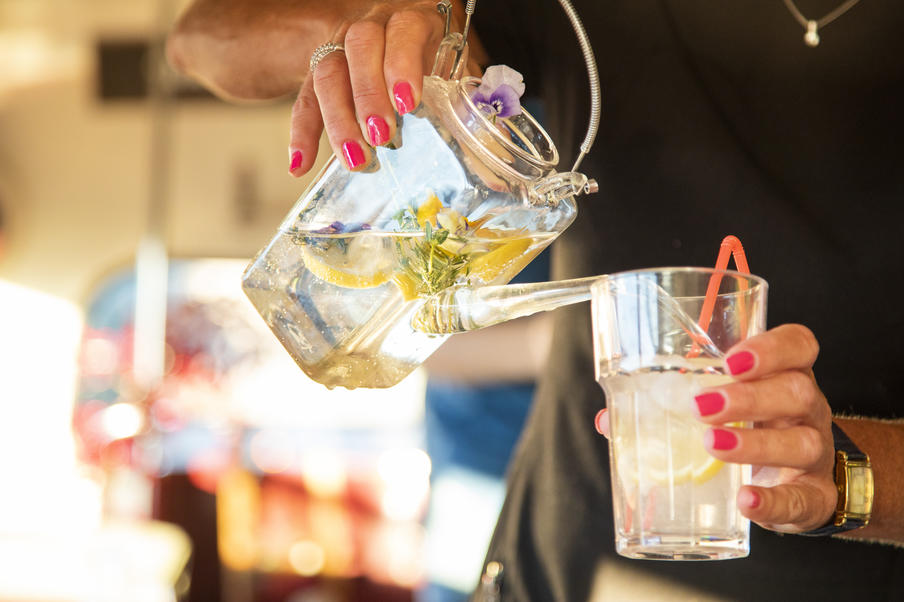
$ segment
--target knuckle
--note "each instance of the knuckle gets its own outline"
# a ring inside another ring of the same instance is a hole
[[[820,434],[816,429],[808,427],[801,427],[797,438],[798,442],[798,448],[802,466],[810,466],[815,464],[822,458],[824,449],[824,441]]]
[[[407,32],[412,33],[422,31],[430,27],[427,17],[422,11],[412,10],[403,10],[397,12],[390,16],[387,25],[400,33]]]
[[[356,106],[361,107],[372,105],[380,101],[380,100],[387,95],[384,89],[368,85],[359,85],[354,89],[353,96]]]
[[[298,99],[298,107],[299,111],[308,112],[319,112],[320,109],[316,97],[312,95],[305,95]]]
[[[344,40],[344,46],[347,52],[355,52],[367,50],[373,43],[377,39],[383,37],[383,29],[381,25],[373,21],[363,20],[351,24],[346,33]]]
[[[728,405],[733,415],[747,414],[752,407],[758,405],[760,395],[757,386],[752,382],[742,381],[733,383],[724,387],[723,392],[726,396],[728,400]]]
[[[344,65],[336,55],[340,53],[331,53],[322,60],[317,66],[313,74],[315,89],[321,91],[327,91],[335,89],[338,86],[343,84],[347,77],[344,73]]]
[[[831,428],[833,418],[831,406],[830,406],[826,397],[818,387],[815,387],[815,407],[812,413],[815,419],[816,424],[822,424],[828,430],[832,429]]]
[[[801,416],[806,416],[812,413],[816,404],[817,398],[813,381],[808,375],[798,371],[794,371],[786,374],[786,385],[793,399],[797,401],[796,405],[800,408],[797,413]]]
[[[744,442],[749,455],[753,457],[766,459],[771,458],[774,454],[774,447],[770,442],[772,439],[772,434],[765,430],[757,429],[745,429],[745,434],[755,435]]]
[[[348,129],[345,120],[339,116],[324,116],[324,127],[331,142],[335,142],[337,138],[342,136],[342,132],[344,132]]]
[[[316,97],[314,94],[308,93],[303,89],[301,93],[297,97],[293,107],[293,113],[297,114],[300,113],[309,113],[313,111],[319,111],[319,105]]]
[[[786,509],[787,513],[786,522],[792,523],[797,522],[802,518],[806,516],[807,506],[807,502],[803,492],[799,487],[790,487],[786,489],[787,496],[787,504]]]
[[[791,324],[789,326],[798,346],[806,350],[808,356],[814,361],[818,355],[819,351],[819,344],[814,333],[806,326],[799,324]]]

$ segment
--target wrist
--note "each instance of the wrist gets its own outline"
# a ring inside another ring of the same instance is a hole
[[[834,423],[832,427],[835,450],[835,459],[834,478],[837,491],[837,501],[835,510],[828,523],[816,529],[801,533],[806,536],[821,536],[842,533],[865,527],[869,523],[872,513],[874,494],[874,485],[872,469],[869,456],[857,447],[840,426]]]

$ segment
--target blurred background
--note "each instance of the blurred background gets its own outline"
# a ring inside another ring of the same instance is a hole
[[[240,275],[252,256],[266,243],[308,182],[287,176],[287,128],[291,100],[247,107],[226,104],[170,70],[159,57],[165,34],[186,2],[169,0],[0,0],[0,533],[0,600],[233,601],[460,600],[477,582],[487,540],[502,498],[504,468],[528,407],[532,383],[496,384],[493,424],[471,428],[486,410],[487,387],[430,379],[422,370],[388,390],[329,390],[305,378],[240,292]]]

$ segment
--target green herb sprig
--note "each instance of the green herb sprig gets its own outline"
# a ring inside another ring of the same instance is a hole
[[[470,254],[453,252],[441,246],[448,240],[467,242],[464,238],[453,235],[448,229],[434,226],[430,221],[426,221],[423,227],[423,238],[396,241],[400,262],[401,272],[416,284],[418,295],[431,295],[453,285],[463,275],[467,275],[470,262]],[[416,211],[412,208],[405,208],[395,216],[404,231],[420,231],[421,227],[417,220]]]

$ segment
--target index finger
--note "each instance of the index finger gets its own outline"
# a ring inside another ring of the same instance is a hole
[[[393,42],[386,47],[384,64],[385,87],[390,91],[397,112],[402,115],[414,109],[420,103],[423,76],[430,71],[427,63],[428,59],[432,62],[432,56],[442,37],[442,20],[435,10],[409,10],[398,12],[391,16],[386,27],[387,41]]]
[[[807,327],[797,324],[785,324],[745,340],[732,347],[726,355],[725,364],[730,374],[740,380],[750,380],[788,370],[809,370],[813,366],[819,351],[819,345],[813,333]]]

